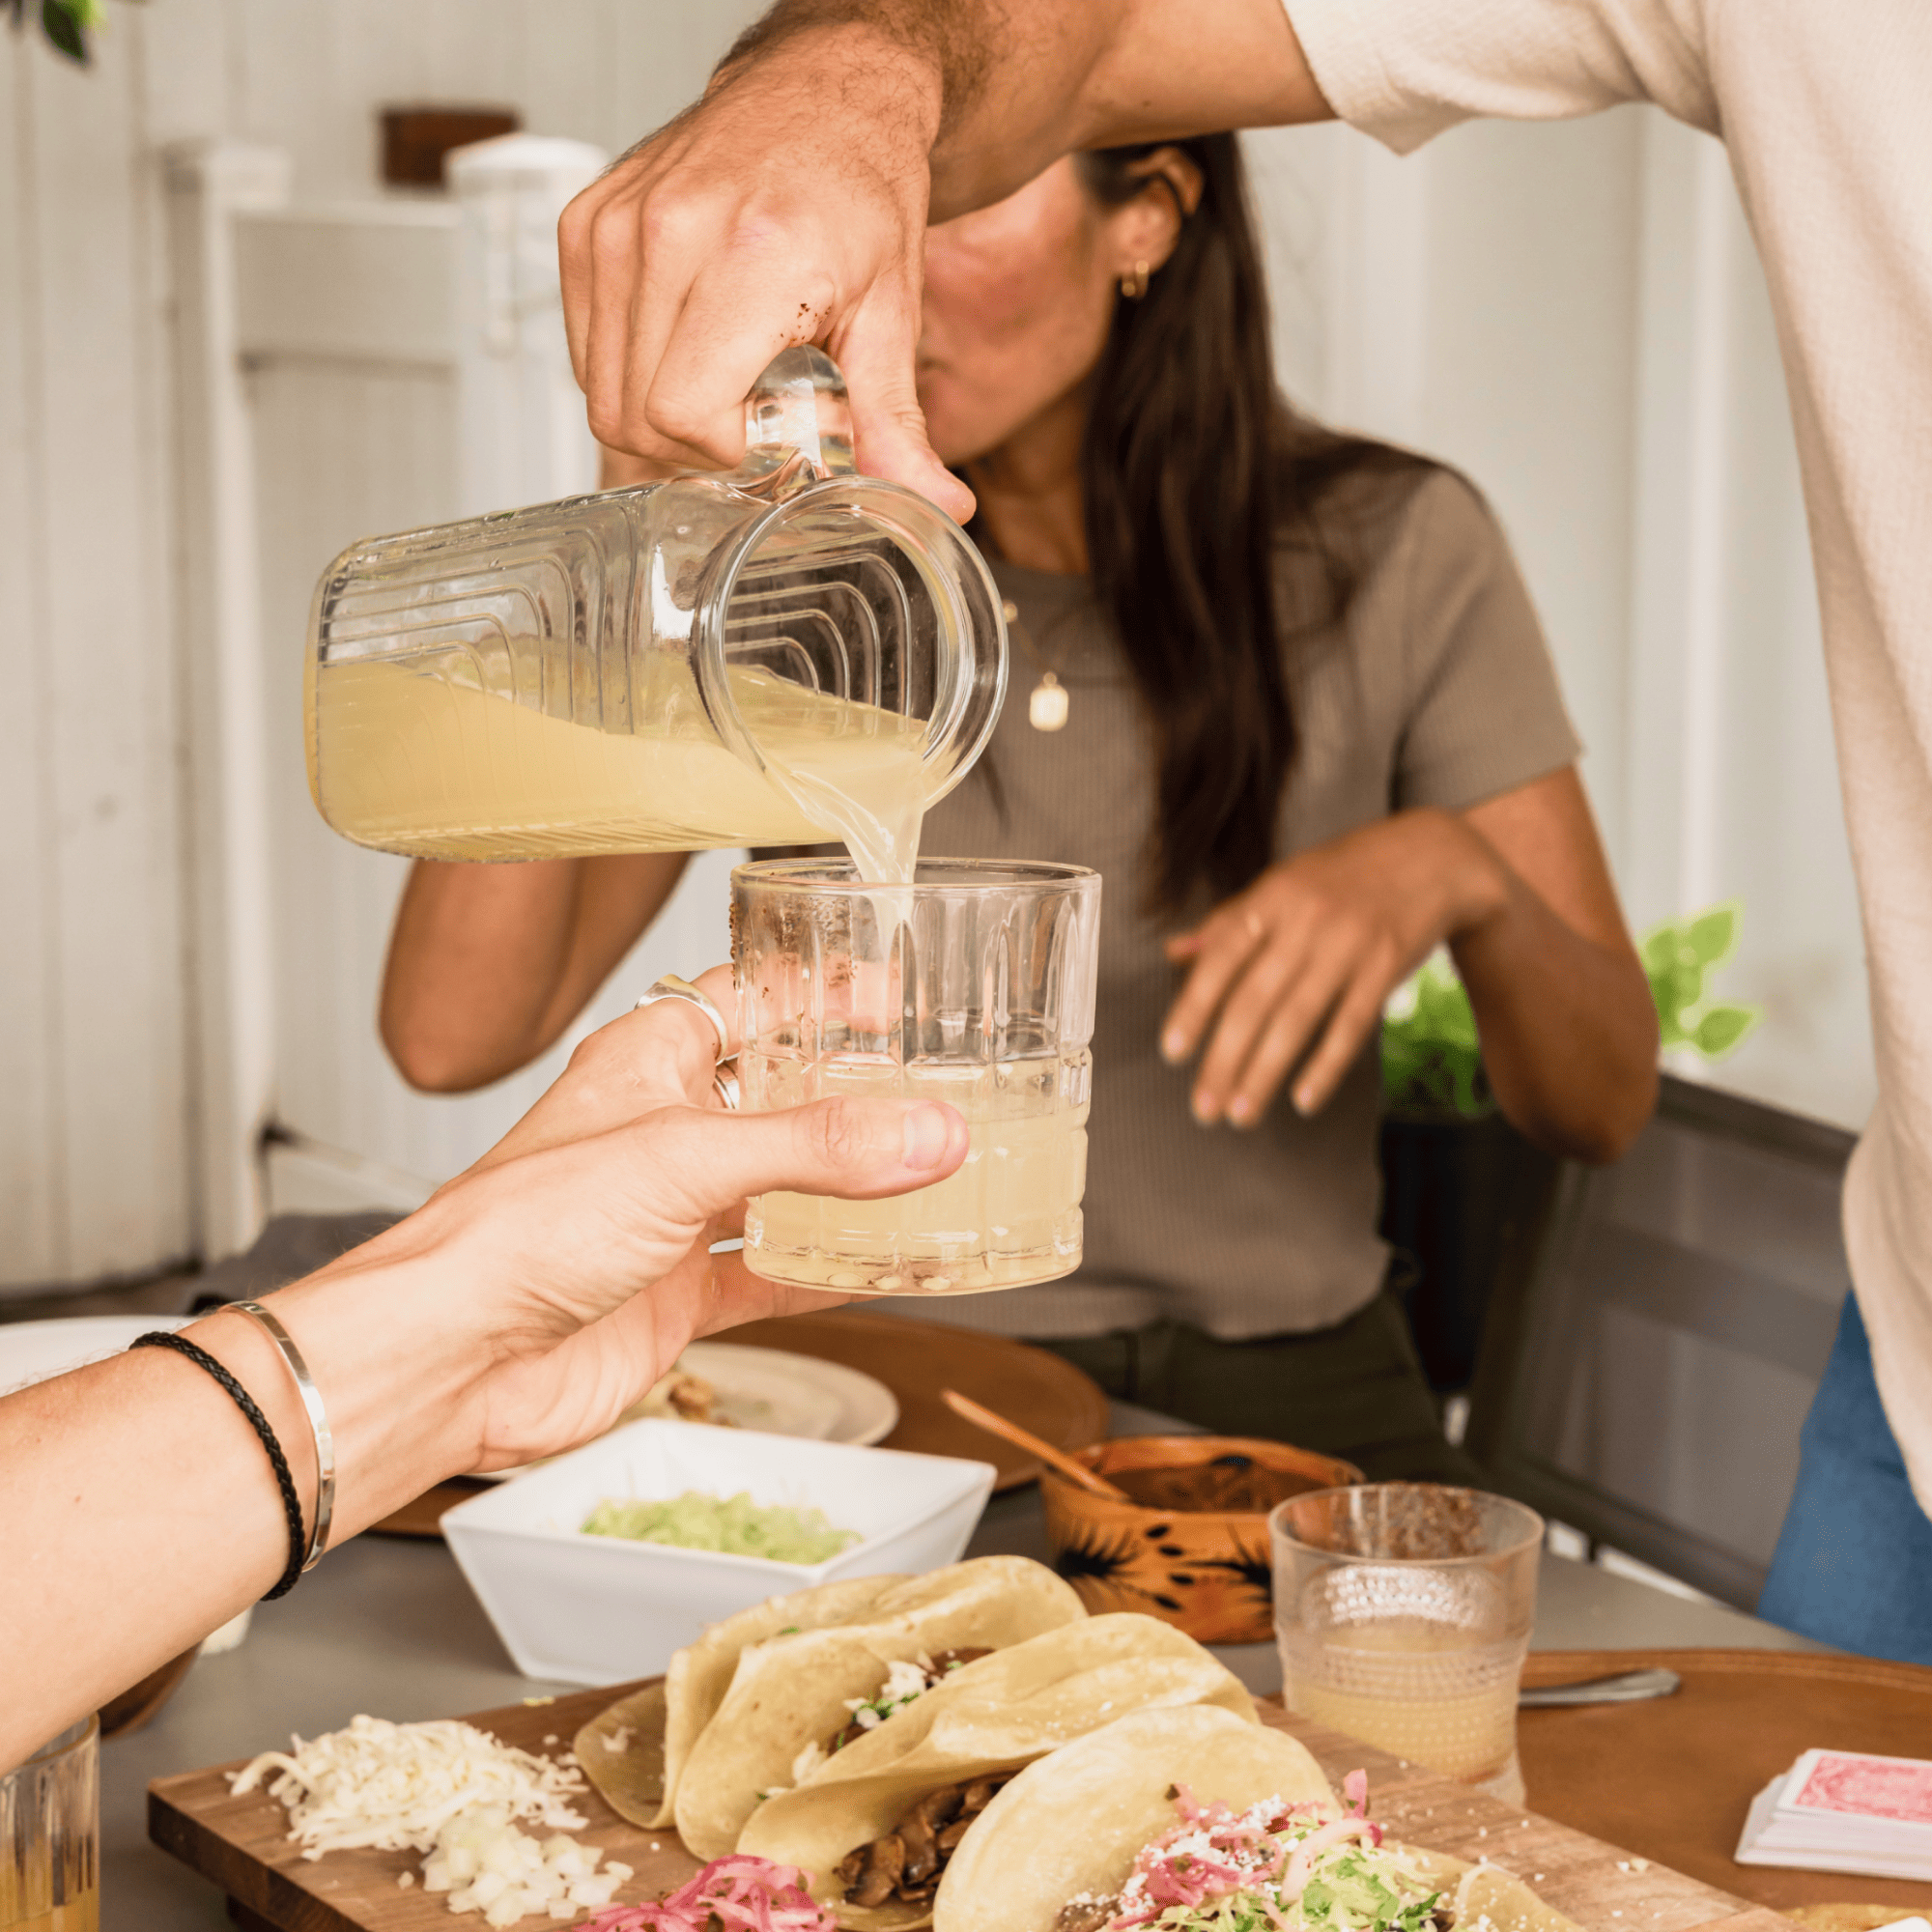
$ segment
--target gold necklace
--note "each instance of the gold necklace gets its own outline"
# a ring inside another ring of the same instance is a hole
[[[1009,630],[1041,675],[1029,696],[1028,707],[1029,723],[1037,730],[1049,734],[1063,730],[1068,719],[1069,692],[1058,675],[1058,667],[1047,663],[1020,619],[1017,604],[1009,598],[1003,602],[1003,614]],[[1048,628],[1049,639],[1078,607],[1063,611]]]

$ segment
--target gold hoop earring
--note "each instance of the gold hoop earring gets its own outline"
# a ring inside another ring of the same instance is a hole
[[[1131,273],[1121,277],[1119,285],[1122,296],[1128,300],[1138,300],[1144,298],[1148,292],[1151,280],[1150,265],[1143,260],[1137,261]]]

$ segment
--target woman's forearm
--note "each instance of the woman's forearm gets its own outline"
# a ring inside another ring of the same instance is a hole
[[[380,1020],[384,1042],[404,1077],[427,1092],[464,1092],[488,1084],[527,1065],[561,1036],[673,891],[687,860],[683,853],[665,853],[497,865],[453,865],[420,861],[413,867],[398,908],[384,973]]]
[[[133,1350],[0,1401],[0,1644],[10,1692],[0,1703],[0,1768],[15,1761],[83,1709],[93,1708],[194,1643],[273,1586],[289,1556],[286,1520],[267,1455],[236,1403],[201,1366],[167,1350]],[[333,1545],[475,1461],[475,1391],[485,1366],[473,1325],[461,1321],[455,1254],[432,1247],[418,1224],[276,1295],[274,1303],[325,1395],[339,1468]],[[183,1332],[227,1367],[259,1406],[283,1448],[310,1528],[317,1477],[311,1431],[279,1351],[246,1317],[217,1313]]]
[[[1475,1013],[1488,1078],[1505,1117],[1538,1144],[1571,1157],[1598,1163],[1618,1157],[1648,1119],[1656,1098],[1658,1030],[1647,982],[1634,954],[1578,933],[1498,857],[1503,891],[1500,909],[1449,942]]]
[[[500,1146],[404,1222],[272,1299],[320,1390],[333,1436],[337,1471],[332,1548],[450,1474],[508,1468],[567,1450],[608,1430],[698,1334],[843,1299],[766,1282],[710,1248],[722,1215],[771,1187],[865,1200],[929,1184],[957,1171],[968,1150],[965,1123],[953,1110],[923,1101],[831,1100],[777,1113],[726,1113],[710,1093],[720,1044],[709,1020],[688,1002],[668,1000],[611,1023],[579,1046],[566,1072]],[[0,1769],[208,1634],[271,1586],[290,1555],[287,1520],[267,1452],[234,1400],[202,1365],[166,1350],[140,1350],[0,1399]],[[285,1455],[309,1535],[317,1478],[311,1428],[281,1352],[248,1317],[223,1310],[184,1331],[232,1374],[259,1406]],[[700,981],[714,1001],[728,998],[728,971]]]

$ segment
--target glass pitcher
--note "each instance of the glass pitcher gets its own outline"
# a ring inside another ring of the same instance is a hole
[[[394,853],[445,860],[498,860],[847,839],[867,877],[904,877],[921,814],[964,776],[989,736],[1004,694],[1007,657],[1000,595],[983,561],[958,526],[914,492],[855,474],[843,378],[821,352],[804,347],[781,354],[747,399],[748,451],[744,465],[358,543],[328,566],[314,599],[304,685],[309,788],[326,822],[354,841]]]

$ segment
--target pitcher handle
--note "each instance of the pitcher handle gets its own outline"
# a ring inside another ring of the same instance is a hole
[[[747,456],[739,477],[761,495],[786,496],[812,483],[855,472],[849,397],[843,377],[829,355],[807,344],[782,351],[760,375],[748,397],[746,407]]]

